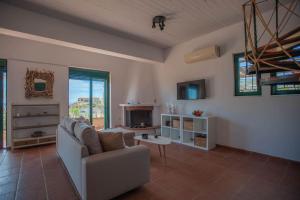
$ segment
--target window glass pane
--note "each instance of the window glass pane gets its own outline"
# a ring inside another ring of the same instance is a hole
[[[251,75],[247,75],[246,72],[247,72],[247,68],[251,67],[253,65],[249,62],[246,62],[243,52],[239,54],[235,54],[235,71],[236,75],[235,76],[237,80],[235,81],[236,85],[235,84],[236,90],[235,88],[236,94],[237,96],[242,95],[258,95],[261,93],[258,90],[256,79],[256,75],[255,74]]]
[[[105,87],[104,81],[98,80],[93,80],[92,85],[93,83],[92,89],[93,87],[93,93],[92,91],[93,97],[93,116],[92,114],[93,120],[92,119],[94,127],[95,125],[96,130],[103,129],[104,129],[104,115],[105,111],[104,94],[104,85]]]
[[[90,81],[88,80],[79,80],[69,79],[69,116],[72,118],[78,118],[81,116],[87,119],[91,118],[90,117],[90,102],[89,98],[90,94]]]
[[[256,75],[246,75],[246,71],[247,63],[250,68],[251,64],[251,63],[248,62],[248,63],[246,61],[244,57],[241,57],[239,60],[240,79],[240,91],[243,92],[255,92],[257,91],[256,80]]]

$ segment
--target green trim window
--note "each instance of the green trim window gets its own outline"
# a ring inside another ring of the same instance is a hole
[[[84,117],[90,120],[90,122],[97,128],[95,129],[109,128],[109,109],[110,111],[109,98],[110,94],[109,93],[110,89],[109,82],[109,72],[76,68],[69,68],[69,116],[73,118]]]
[[[296,94],[300,94],[300,84],[298,83],[296,84],[279,84],[271,86],[271,95],[283,95]],[[292,74],[292,72],[286,71],[287,72],[282,72],[272,73],[271,76],[275,76],[279,77],[281,76],[288,75]]]
[[[7,60],[3,59],[0,59],[0,108],[1,106],[0,113],[0,149],[7,146],[7,133],[6,129],[7,125],[7,104],[6,106],[7,100]]]
[[[261,94],[261,86],[257,86],[256,75],[246,75],[246,67],[247,63],[249,68],[251,64],[250,62],[246,63],[246,61],[244,57],[244,53],[233,54],[234,64],[234,68],[235,88],[235,96],[260,96]]]

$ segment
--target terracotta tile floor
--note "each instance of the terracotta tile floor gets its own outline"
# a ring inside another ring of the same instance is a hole
[[[141,188],[134,190],[116,198],[116,200],[157,200],[161,199],[170,200],[182,200],[231,199],[236,200],[243,199],[248,200],[265,199],[270,199],[274,200],[281,199],[300,199],[300,164],[253,153],[247,153],[222,147],[218,147],[214,150],[207,152],[172,143],[167,149],[167,162],[165,163],[159,156],[157,147],[148,145],[151,149],[151,181]],[[44,146],[21,150],[14,152],[4,150],[0,151],[0,200],[21,199],[38,200],[43,199],[52,200],[58,200],[79,199],[55,151],[55,145]]]

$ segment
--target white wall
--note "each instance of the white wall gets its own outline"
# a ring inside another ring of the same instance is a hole
[[[142,72],[150,70],[152,65],[142,63],[134,62],[123,59],[92,53],[77,50],[58,46],[41,43],[23,39],[13,38],[14,37],[0,35],[0,58],[8,59],[8,131],[10,134],[10,108],[12,103],[19,104],[44,103],[59,103],[61,116],[68,115],[68,67],[71,66],[101,70],[110,72],[111,84],[111,127],[121,124],[121,109],[119,106],[120,103],[125,103],[130,99],[137,100],[143,103],[148,103],[153,101],[153,93],[152,84],[148,84],[151,79],[148,74]],[[54,99],[37,98],[26,99],[24,87],[26,68],[35,69],[44,69],[54,71],[55,76],[54,89]],[[128,86],[135,84],[140,86],[136,88]]]
[[[176,46],[169,50],[165,64],[155,67],[156,82],[159,99],[163,106],[163,112],[166,112],[165,105],[166,102],[174,102],[178,107],[178,112],[189,114],[196,109],[201,109],[218,117],[217,131],[218,135],[217,143],[220,144],[276,156],[300,161],[300,125],[299,121],[300,105],[300,95],[278,96],[270,96],[270,87],[264,86],[262,96],[256,96],[238,97],[234,96],[233,53],[243,52],[244,44],[243,24],[239,23],[200,37],[196,38]],[[208,80],[208,99],[193,101],[176,101],[176,82],[201,79],[204,78]],[[209,46],[214,44],[221,45],[221,58],[204,61],[192,64],[184,64],[183,55],[198,48]]]

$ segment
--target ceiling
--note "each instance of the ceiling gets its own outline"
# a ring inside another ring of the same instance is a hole
[[[242,11],[242,4],[247,0],[7,0],[6,2],[37,12],[92,28],[150,44],[163,48],[167,48],[190,39],[213,31],[243,20]],[[163,32],[158,29],[152,29],[152,18],[157,15],[163,15],[167,16],[166,27]],[[267,5],[263,10],[269,9]]]

